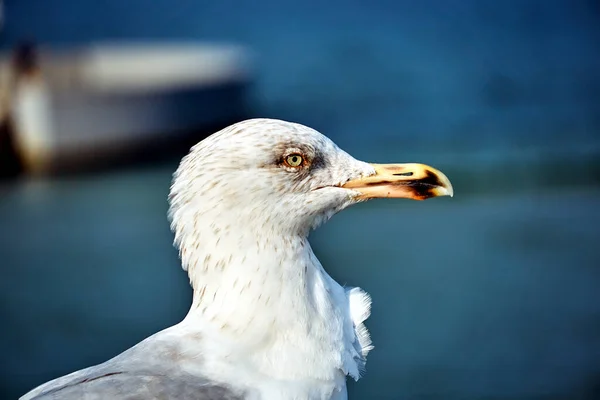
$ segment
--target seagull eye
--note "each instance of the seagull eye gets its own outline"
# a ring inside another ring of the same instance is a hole
[[[296,168],[300,166],[304,163],[304,159],[302,155],[295,153],[286,156],[284,161],[287,167],[288,166],[289,167]]]

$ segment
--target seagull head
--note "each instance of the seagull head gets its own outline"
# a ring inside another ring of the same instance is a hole
[[[252,119],[235,124],[208,137],[193,147],[176,171],[171,189],[169,214],[183,268],[187,271],[194,291],[193,305],[188,315],[194,320],[200,317],[203,327],[214,327],[220,338],[231,337],[238,347],[252,350],[252,364],[268,375],[287,379],[291,376],[327,381],[341,370],[357,379],[367,353],[371,348],[366,329],[362,324],[369,314],[371,300],[361,290],[349,295],[326,274],[310,247],[308,233],[345,207],[374,198],[404,198],[421,200],[438,196],[453,196],[452,184],[444,174],[431,167],[420,164],[373,164],[357,160],[334,144],[331,140],[315,130],[299,124],[269,119]]]
[[[449,179],[441,172],[424,164],[372,164],[355,159],[318,131],[300,124],[270,119],[252,119],[237,123],[210,136],[196,145],[182,161],[175,175],[170,197],[171,205],[170,215],[176,231],[178,222],[187,216],[194,220],[203,215],[210,215],[213,221],[219,217],[238,222],[241,230],[244,224],[257,224],[272,231],[305,235],[341,210],[353,204],[375,198],[403,198],[419,200],[440,196],[453,196],[453,189]]]

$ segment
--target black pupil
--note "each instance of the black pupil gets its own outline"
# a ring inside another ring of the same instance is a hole
[[[297,156],[292,156],[292,163],[295,164],[299,161],[299,157]]]

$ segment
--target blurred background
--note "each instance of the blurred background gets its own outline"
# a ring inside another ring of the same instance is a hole
[[[366,377],[349,388],[351,399],[519,399],[600,399],[600,23],[599,0],[529,0],[319,1],[144,0],[3,0],[1,16],[0,245],[0,398],[12,399],[50,379],[108,359],[155,332],[182,320],[191,301],[191,290],[172,243],[166,213],[171,174],[190,145],[226,125],[250,117],[273,117],[299,122],[319,130],[357,158],[377,162],[424,162],[443,170],[454,183],[455,197],[418,202],[379,201],[359,205],[342,213],[312,235],[313,248],[333,277],[342,283],[361,286],[373,295],[373,315],[368,321],[375,347],[368,360]]]

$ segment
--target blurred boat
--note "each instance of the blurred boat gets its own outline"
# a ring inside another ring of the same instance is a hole
[[[210,131],[246,117],[245,95],[252,78],[249,52],[239,46],[212,44],[155,44],[121,43],[91,45],[81,48],[36,50],[32,45],[22,45],[14,52],[0,56],[0,111],[5,131],[9,130],[15,152],[29,173],[42,173],[64,168],[82,168],[102,161],[126,158],[147,153],[151,147],[158,150],[174,142],[192,136],[195,143]]]

